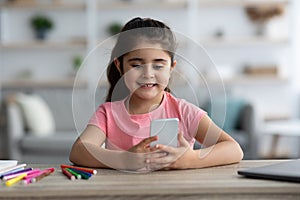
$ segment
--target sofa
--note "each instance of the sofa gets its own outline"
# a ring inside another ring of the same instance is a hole
[[[10,94],[4,94],[5,98],[2,104],[1,114],[2,118],[1,135],[1,153],[2,158],[12,159],[16,159],[21,162],[34,163],[69,163],[68,158],[72,145],[80,133],[85,127],[89,118],[93,111],[88,111],[85,105],[90,104],[85,98],[82,99],[81,106],[76,109],[77,115],[76,127],[74,122],[72,108],[72,90],[61,89],[59,90],[51,89],[53,90],[30,91],[43,99],[51,112],[55,127],[45,125],[39,128],[48,127],[48,132],[33,133],[32,128],[28,129],[28,123],[24,118],[24,114],[19,102],[14,98],[16,93]],[[257,141],[255,132],[255,110],[251,103],[243,100],[232,98],[228,98],[226,105],[227,110],[224,125],[220,124],[221,127],[239,142],[244,152],[244,159],[253,159],[257,158]],[[104,101],[106,91],[99,91],[96,95],[98,98],[95,103],[95,107],[100,103]],[[203,108],[211,115],[211,102],[207,102]],[[79,96],[91,98],[84,90]],[[30,115],[39,115],[34,112],[30,109]],[[194,148],[199,148],[202,146],[196,143]],[[218,119],[212,119],[218,124]],[[42,121],[42,116],[37,120]]]
[[[75,126],[72,109],[72,90],[66,89],[51,89],[49,90],[40,90],[30,91],[30,95],[23,92],[13,92],[5,93],[1,108],[2,123],[1,126],[1,139],[2,159],[15,159],[20,162],[31,163],[40,163],[38,164],[51,163],[55,164],[64,163],[69,163],[69,153],[74,142],[78,136],[85,127],[88,120],[92,113],[87,113],[84,105],[82,106],[81,113],[82,118],[77,120]],[[26,115],[26,108],[21,104],[25,104],[32,105],[27,108],[27,118]]]
[[[220,127],[236,140],[240,145],[243,150],[244,154],[244,159],[257,159],[258,155],[258,151],[256,129],[257,123],[255,111],[254,106],[248,101],[240,97],[234,97],[228,96],[225,102],[217,100],[213,101],[206,101],[203,106],[203,109],[207,111],[208,114],[216,124]],[[196,143],[194,148],[198,149],[202,147],[200,144]],[[225,110],[225,116],[221,115]],[[214,107],[214,112],[211,111]]]

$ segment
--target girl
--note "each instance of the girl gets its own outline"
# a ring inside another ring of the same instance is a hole
[[[200,168],[239,162],[243,158],[243,153],[238,143],[214,123],[203,110],[187,102],[172,95],[168,87],[170,76],[176,65],[174,55],[176,44],[175,38],[169,27],[157,20],[146,18],[134,18],[123,27],[111,55],[111,60],[107,70],[107,75],[110,86],[105,104],[100,105],[90,120],[87,127],[73,145],[70,155],[70,161],[78,165],[100,168],[113,168],[121,170],[144,170]],[[178,148],[159,144],[151,148],[150,143],[157,140],[157,136],[149,137],[150,120],[163,118],[179,118]],[[204,148],[195,150],[192,148],[196,139]],[[101,148],[104,143],[106,148]]]

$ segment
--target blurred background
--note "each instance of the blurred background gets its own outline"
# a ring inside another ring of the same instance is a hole
[[[1,104],[0,117],[0,159],[17,159],[21,161],[35,163],[57,163],[68,162],[68,154],[73,143],[86,124],[97,105],[103,102],[106,94],[105,74],[101,74],[100,81],[98,76],[105,68],[107,61],[99,59],[91,63],[84,59],[96,46],[119,32],[124,23],[136,16],[149,17],[163,21],[175,31],[183,35],[195,44],[204,48],[203,52],[209,56],[210,63],[200,59],[196,60],[201,78],[187,69],[184,59],[179,63],[178,72],[173,78],[175,95],[185,98],[208,111],[212,118],[240,143],[245,152],[245,159],[300,158],[300,82],[298,76],[300,72],[300,2],[296,0],[85,0],[0,0],[0,100]],[[178,46],[194,58],[200,57],[194,47],[183,43]],[[109,58],[111,49],[107,46],[101,54]],[[225,118],[218,119],[218,112],[226,113]],[[212,101],[212,97],[217,97],[220,92],[220,101]],[[192,86],[185,80],[193,80]],[[96,59],[98,54],[94,55],[91,60]],[[81,75],[75,78],[79,70]],[[96,66],[86,68],[90,64]]]

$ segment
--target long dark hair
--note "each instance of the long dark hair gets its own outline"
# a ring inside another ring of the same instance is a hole
[[[110,61],[107,70],[107,76],[110,86],[108,93],[106,97],[106,102],[120,100],[128,95],[128,89],[124,85],[126,84],[120,84],[122,89],[118,88],[118,93],[113,95],[113,92],[118,82],[123,80],[121,79],[123,72],[123,56],[127,53],[133,50],[140,40],[141,39],[145,39],[152,43],[159,43],[164,50],[170,54],[171,60],[171,65],[173,65],[174,58],[174,54],[176,47],[176,40],[174,35],[171,30],[167,25],[162,22],[153,19],[136,17],[131,20],[125,24],[121,31],[119,35],[116,43],[112,51]],[[114,59],[118,59],[120,63],[122,73],[119,72],[114,62]],[[170,90],[167,86],[165,90],[166,91],[170,92]]]

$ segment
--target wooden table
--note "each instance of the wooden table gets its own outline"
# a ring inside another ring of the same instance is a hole
[[[300,137],[300,120],[274,120],[276,121],[272,121],[265,123],[263,130],[263,134],[271,135],[272,137],[271,145],[269,154],[269,158],[276,158],[276,154],[280,137],[285,136],[289,136]],[[298,154],[300,157],[300,143],[299,146]]]
[[[122,172],[116,170],[98,169],[98,173],[88,180],[79,180],[71,181],[64,176],[61,172],[58,165],[54,166],[44,165],[28,165],[35,168],[57,167],[57,169],[54,173],[38,182],[28,185],[17,184],[11,187],[5,187],[4,182],[0,187],[0,199],[18,199],[22,200],[27,199],[55,199],[60,200],[73,199],[134,199],[138,200],[143,199],[169,199],[173,200],[182,199],[188,200],[197,199],[274,199],[300,199],[300,183],[294,183],[277,181],[250,179],[242,177],[237,174],[237,169],[267,165],[272,163],[285,162],[278,160],[263,160],[259,161],[243,161],[237,164],[203,169],[189,170],[161,171],[143,174],[138,174]]]

